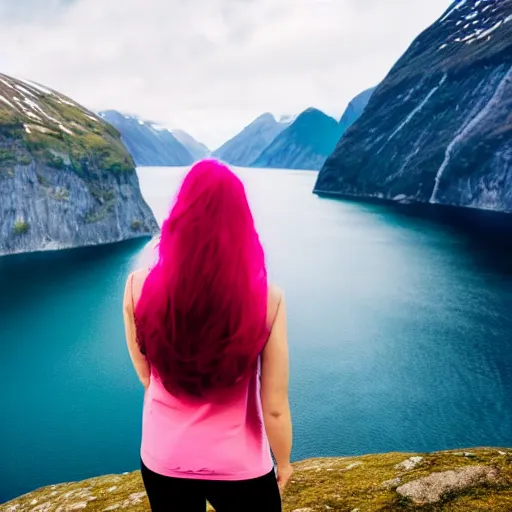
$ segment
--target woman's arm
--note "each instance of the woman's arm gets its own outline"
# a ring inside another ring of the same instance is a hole
[[[278,483],[281,489],[286,485],[292,473],[290,462],[292,443],[292,425],[288,394],[289,372],[289,363],[286,318],[286,309],[284,297],[281,291],[277,311],[270,336],[263,352],[262,364],[261,387],[262,404],[265,427],[272,451],[277,463],[278,477]]]
[[[134,273],[132,273],[128,278],[125,289],[123,304],[123,313],[125,328],[126,339],[129,353],[136,372],[145,389],[149,386],[150,378],[150,368],[148,362],[140,350],[136,340],[136,333],[134,315],[134,302],[132,293]]]

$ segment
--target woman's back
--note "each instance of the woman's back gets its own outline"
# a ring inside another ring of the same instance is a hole
[[[281,291],[268,283],[264,252],[257,233],[242,181],[223,164],[209,160],[197,163],[185,177],[171,212],[163,224],[156,262],[149,271],[137,271],[129,276],[125,290],[124,315],[129,353],[145,390],[141,452],[141,471],[153,511],[168,510],[172,499],[191,491],[184,504],[190,512],[204,511],[206,499],[220,512],[235,509],[277,511],[281,510],[278,485],[283,486],[290,477],[291,425],[288,397],[288,358],[285,304]],[[273,467],[271,449],[277,463],[277,482]]]
[[[225,480],[253,479],[272,470],[272,462],[268,440],[265,431],[261,399],[261,357],[256,368],[248,377],[229,389],[218,391],[205,398],[183,395],[175,396],[166,390],[161,380],[152,372],[144,403],[141,457],[146,466],[157,473],[175,477],[203,478]],[[269,286],[267,320],[270,332],[282,297],[282,292],[275,286]],[[141,270],[133,273],[129,278],[132,305],[136,306],[148,271]]]

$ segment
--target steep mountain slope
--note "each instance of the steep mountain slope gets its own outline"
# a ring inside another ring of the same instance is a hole
[[[352,99],[341,118],[339,124],[340,124],[341,134],[344,134],[347,129],[360,117],[369,101],[372,95],[376,88],[375,87],[366,90],[361,93]]]
[[[212,156],[233,165],[240,166],[249,166],[274,139],[280,133],[290,124],[286,121],[282,122],[277,122],[273,115],[269,113],[265,113],[259,117],[234,137],[219,148],[213,152]]]
[[[201,160],[207,157],[211,153],[208,147],[194,139],[191,135],[184,131],[175,129],[177,130],[172,130],[172,133],[177,140],[185,147],[196,161]]]
[[[152,235],[159,229],[151,211],[141,196],[133,161],[123,145],[118,132],[91,112],[59,93],[25,80],[19,80],[0,74],[0,255],[108,243],[136,237]]]
[[[153,123],[144,121],[134,116],[124,115],[116,111],[110,110],[99,113],[103,119],[114,126],[121,134],[122,140],[133,157],[137,166],[185,166],[193,163],[194,159],[188,150],[176,138],[169,130],[159,127]]]
[[[443,16],[416,39],[373,94],[364,113],[345,135],[319,174],[315,189],[317,193],[380,197],[393,200],[439,203],[512,212],[512,0],[460,0],[453,3]]]
[[[252,164],[252,167],[263,167],[313,170],[320,169],[328,155],[333,151],[341,135],[340,125],[335,120],[317,109],[311,108],[300,114],[292,124],[275,138],[271,143]]]

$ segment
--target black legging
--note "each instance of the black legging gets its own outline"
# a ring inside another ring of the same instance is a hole
[[[214,507],[216,512],[281,512],[281,500],[276,478],[273,470],[266,475],[255,479],[234,481],[204,480],[168,477],[156,473],[147,468],[141,460],[141,473],[150,503],[152,512],[206,512],[206,500]]]

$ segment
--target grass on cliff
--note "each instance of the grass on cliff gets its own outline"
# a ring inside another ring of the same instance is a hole
[[[134,170],[135,166],[134,162],[121,141],[119,132],[115,128],[99,119],[95,121],[77,106],[65,105],[46,95],[44,107],[52,114],[63,120],[62,124],[74,134],[69,134],[62,130],[54,123],[49,121],[40,129],[36,128],[37,122],[25,120],[20,116],[0,103],[0,142],[12,139],[23,141],[27,152],[46,164],[59,169],[65,166],[67,161],[72,169],[78,173],[84,175],[94,168],[98,168],[103,171],[118,173]],[[26,122],[29,126],[30,134],[23,128]],[[0,153],[0,166],[6,164]],[[25,162],[29,160],[29,155],[25,155]]]
[[[120,172],[131,171],[135,168],[133,161],[126,151],[120,140],[108,138],[95,133],[87,133],[80,135],[72,135],[55,132],[43,133],[34,130],[30,134],[26,133],[23,138],[30,153],[40,158],[48,165],[55,168],[64,168],[64,159],[55,153],[61,153],[68,156],[72,167],[79,174],[88,172],[92,163],[96,161],[101,170],[112,172]]]
[[[355,457],[314,459],[294,464],[295,471],[290,484],[283,496],[283,511],[323,512],[328,511],[357,512],[512,512],[512,449],[481,448],[473,450],[468,455],[455,451],[441,452],[429,454],[418,454],[424,458],[415,468],[401,469],[395,466],[416,454],[394,453],[368,455]],[[127,510],[135,512],[149,512],[149,507],[140,475],[137,471],[129,474],[104,476],[84,481],[47,487],[33,492],[0,506],[0,511],[17,510],[43,510],[47,512],[82,509],[88,511]],[[460,491],[445,495],[438,502],[419,506],[396,492],[395,487],[437,472],[478,465],[496,468],[499,472],[499,477],[495,482],[470,486]],[[392,485],[382,485],[398,477],[401,481]]]
[[[30,228],[30,227],[29,223],[24,220],[16,220],[13,228],[14,234],[19,236],[24,234],[28,232]]]

